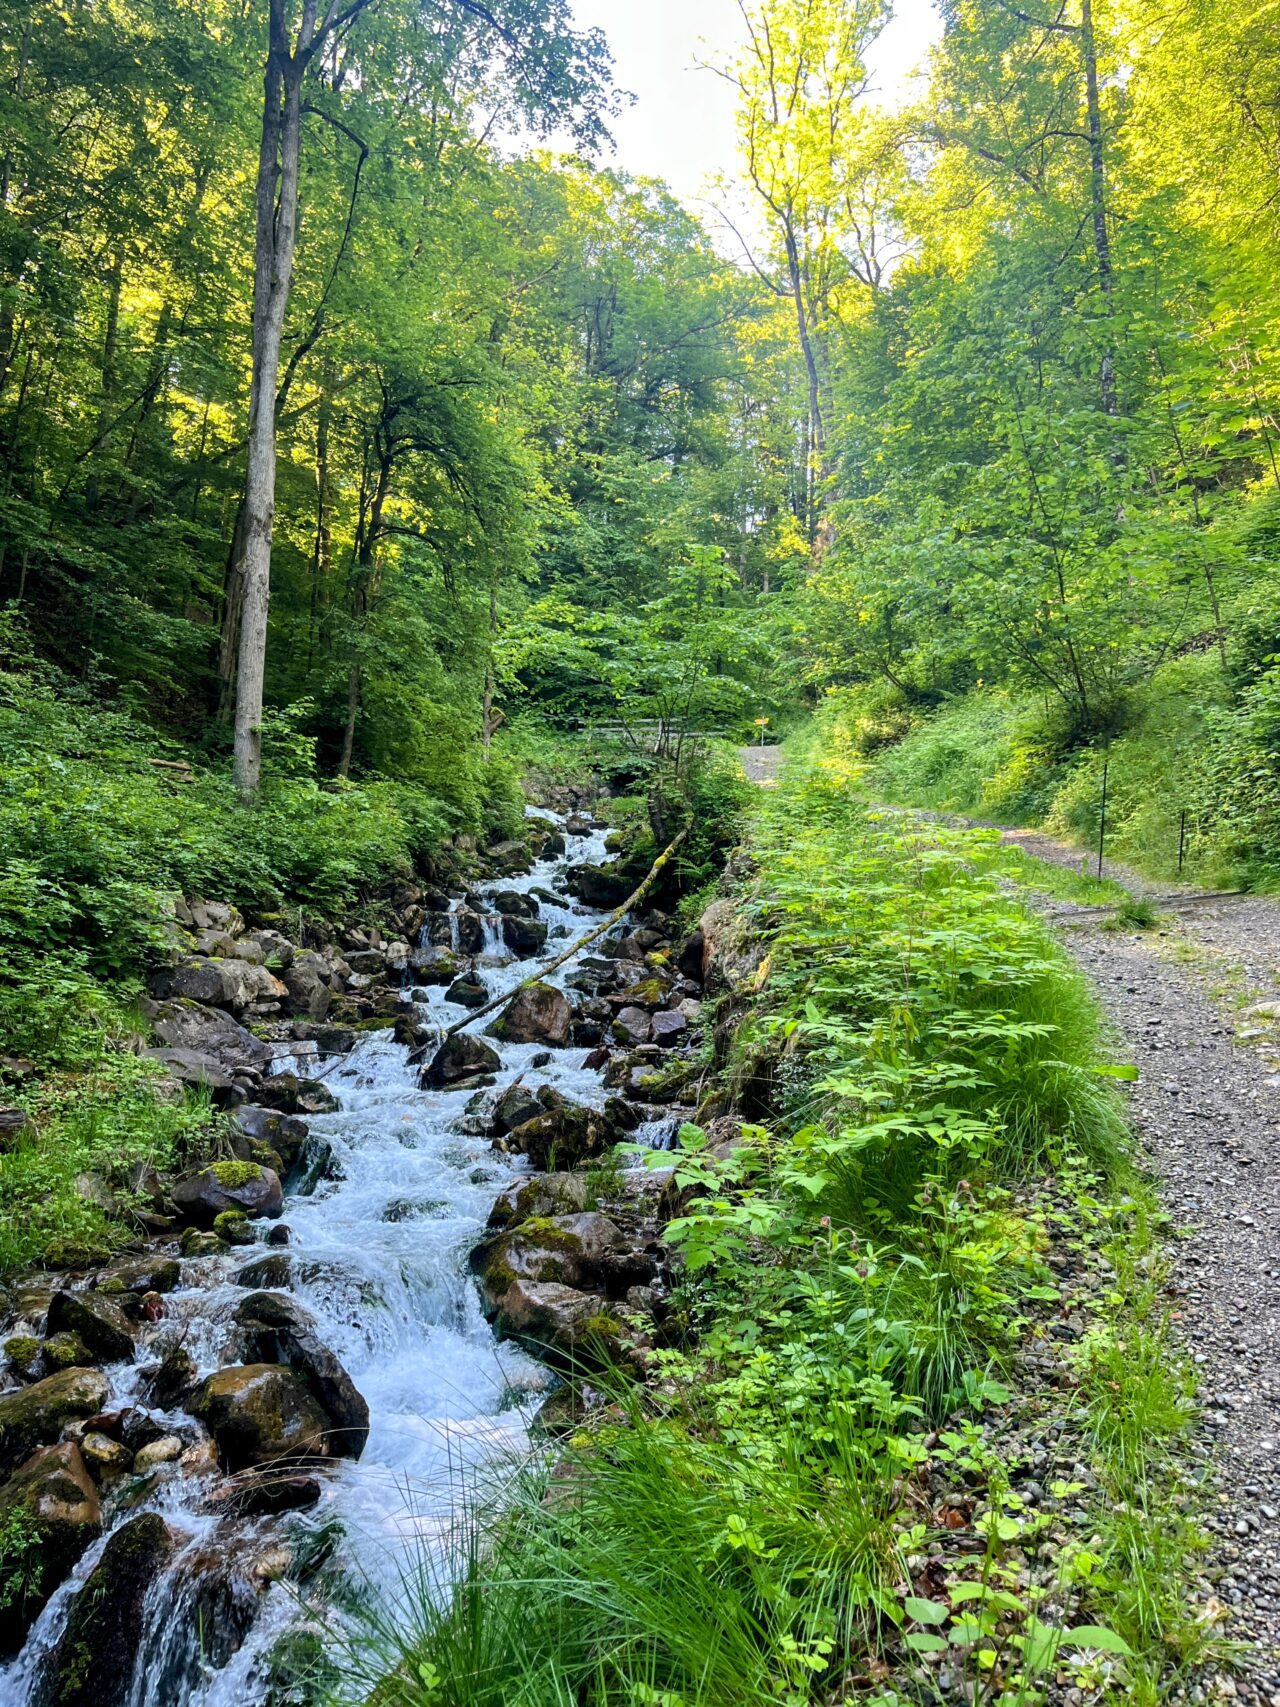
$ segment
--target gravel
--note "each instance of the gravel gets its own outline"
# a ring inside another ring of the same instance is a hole
[[[1202,1521],[1212,1541],[1204,1572],[1231,1612],[1226,1635],[1243,1649],[1241,1673],[1220,1682],[1212,1697],[1280,1707],[1280,1237],[1280,1172],[1273,1165],[1280,1125],[1280,1016],[1250,1011],[1280,998],[1280,902],[1244,896],[1196,903],[1147,932],[1106,932],[1089,912],[1055,903],[1051,912],[1068,948],[1088,975],[1141,1078],[1130,1093],[1135,1129],[1154,1170],[1163,1179],[1165,1203],[1182,1235],[1171,1250],[1177,1326],[1197,1367],[1201,1421],[1195,1455],[1206,1462],[1209,1475]],[[1020,832],[1015,839],[1030,853],[1079,868],[1080,851]],[[1151,892],[1123,868],[1109,871],[1136,892]]]

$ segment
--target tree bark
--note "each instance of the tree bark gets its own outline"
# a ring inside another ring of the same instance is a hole
[[[1109,321],[1113,311],[1113,271],[1107,213],[1105,155],[1101,117],[1095,40],[1091,0],[1082,0],[1080,40],[1085,72],[1090,164],[1091,206],[1098,285]],[[1110,416],[1118,416],[1119,408],[1116,388],[1114,350],[1109,336],[1100,371],[1100,387],[1103,409]]]

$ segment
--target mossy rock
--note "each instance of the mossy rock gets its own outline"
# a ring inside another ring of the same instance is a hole
[[[255,1235],[249,1221],[241,1210],[224,1210],[215,1217],[213,1228],[214,1233],[230,1245],[247,1245],[255,1242]]]
[[[180,1245],[181,1254],[185,1258],[192,1259],[225,1254],[229,1248],[225,1240],[212,1231],[203,1231],[196,1228],[189,1228],[183,1233]]]
[[[31,1380],[37,1373],[42,1344],[36,1336],[27,1334],[18,1334],[9,1337],[4,1343],[4,1353],[6,1361],[12,1370],[23,1380]]]
[[[42,1260],[45,1267],[60,1271],[73,1271],[93,1269],[107,1264],[111,1259],[111,1250],[105,1243],[87,1239],[59,1238],[52,1239],[43,1251]]]
[[[49,1374],[71,1368],[92,1368],[97,1360],[78,1334],[67,1330],[49,1335],[40,1348],[43,1365]]]

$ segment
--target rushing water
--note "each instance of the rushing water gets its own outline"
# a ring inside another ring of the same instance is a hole
[[[282,1584],[250,1595],[254,1620],[245,1641],[228,1658],[211,1641],[210,1624],[237,1618],[236,1606],[209,1607],[206,1576],[228,1549],[249,1557],[282,1538],[294,1545],[339,1523],[341,1564],[369,1582],[393,1612],[408,1573],[443,1566],[461,1476],[517,1454],[550,1378],[543,1367],[516,1347],[496,1342],[481,1313],[466,1261],[498,1193],[522,1164],[459,1132],[457,1123],[471,1092],[421,1092],[404,1048],[387,1031],[368,1034],[350,1056],[304,1070],[325,1077],[342,1110],[310,1122],[334,1153],[330,1176],[310,1195],[286,1198],[293,1294],[310,1312],[369,1404],[372,1426],[363,1456],[324,1471],[322,1502],[304,1514],[232,1527],[198,1509],[211,1486],[207,1476],[172,1473],[143,1506],[120,1514],[117,1523],[147,1508],[160,1511],[184,1541],[179,1556],[148,1596],[146,1634],[135,1664],[129,1707],[252,1707],[267,1693],[266,1657],[298,1611],[295,1593]],[[167,1299],[168,1315],[142,1362],[179,1336],[205,1373],[224,1363],[234,1306],[246,1295],[233,1276],[263,1250],[247,1246],[227,1256],[185,1262],[182,1288]],[[20,1657],[0,1674],[0,1707],[27,1707],[36,1692],[41,1662],[62,1629],[72,1597],[99,1557],[105,1541],[94,1546],[44,1612]],[[549,1063],[529,1070],[540,1045],[495,1044],[502,1057],[499,1087],[524,1072],[530,1085],[549,1083],[578,1103],[603,1099],[600,1076],[581,1067],[582,1048],[552,1051]],[[568,838],[568,855],[487,888],[561,891],[567,864],[604,858],[603,834]],[[494,997],[514,988],[538,963],[511,961],[502,945],[500,920],[487,919],[480,974]],[[549,925],[549,959],[600,923],[600,914],[539,900],[539,917]],[[443,1030],[465,1016],[435,989],[416,993]],[[135,1366],[110,1369],[113,1405],[133,1400],[141,1381]],[[173,1412],[175,1431],[190,1432],[190,1419]],[[572,960],[551,978],[560,983],[574,969]]]

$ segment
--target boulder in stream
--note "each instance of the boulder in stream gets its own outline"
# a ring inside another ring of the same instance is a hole
[[[525,959],[535,956],[544,948],[548,935],[548,926],[540,921],[530,918],[505,915],[502,920],[503,941],[508,949],[516,958]]]
[[[51,1299],[46,1324],[49,1335],[72,1333],[97,1357],[108,1363],[131,1360],[135,1352],[134,1334],[131,1325],[121,1309],[110,1297],[92,1293],[76,1293],[60,1289]]]
[[[491,1230],[512,1227],[532,1218],[573,1214],[586,1208],[589,1186],[585,1172],[544,1173],[512,1183],[501,1192],[490,1213],[487,1225]]]
[[[610,1098],[602,1110],[567,1104],[527,1122],[510,1133],[503,1146],[510,1151],[526,1155],[535,1168],[545,1171],[575,1168],[611,1148],[637,1125],[637,1116],[622,1099]]]
[[[67,1422],[88,1418],[101,1410],[109,1391],[107,1378],[95,1369],[73,1368],[61,1371],[20,1390],[0,1395],[0,1479],[5,1478],[39,1446],[56,1441]]]
[[[369,1407],[342,1364],[320,1337],[315,1319],[294,1300],[275,1292],[259,1290],[238,1304],[235,1314],[246,1356],[254,1361],[284,1363],[301,1374],[314,1398],[322,1405],[333,1424],[328,1437],[329,1454],[336,1457],[359,1458],[367,1441],[369,1429]]]
[[[566,876],[566,885],[574,896],[586,905],[604,911],[612,911],[626,901],[631,891],[631,885],[628,879],[620,875],[616,868],[586,863],[571,867]]]
[[[151,1585],[175,1548],[175,1536],[158,1514],[150,1511],[130,1520],[110,1537],[100,1559],[73,1600],[64,1630],[44,1662],[31,1707],[121,1707],[131,1696],[134,1665],[143,1635],[144,1604]]]
[[[329,1458],[332,1421],[312,1393],[303,1374],[279,1363],[230,1366],[215,1372],[204,1380],[190,1407],[213,1435],[222,1467],[233,1472],[262,1464]]]
[[[480,1279],[485,1314],[490,1320],[502,1313],[507,1293],[516,1281],[555,1282],[581,1290],[609,1291],[621,1297],[630,1285],[645,1283],[653,1277],[655,1266],[651,1256],[631,1249],[615,1223],[599,1212],[583,1212],[544,1218],[533,1218],[483,1241],[471,1253],[471,1266]]]
[[[489,1001],[489,992],[480,978],[473,973],[467,973],[455,980],[447,989],[445,995],[446,1002],[472,1009],[483,1007]]]
[[[444,1089],[477,1075],[497,1071],[501,1066],[501,1059],[497,1052],[480,1038],[465,1032],[458,1032],[446,1040],[429,1063],[424,1067],[420,1076],[420,1086],[425,1089]]]
[[[525,986],[517,991],[491,1028],[493,1035],[514,1043],[542,1043],[557,1047],[568,1045],[575,1010],[565,995],[551,984],[539,981]]]
[[[251,1162],[227,1161],[212,1164],[183,1176],[174,1184],[171,1194],[175,1207],[185,1220],[205,1229],[211,1228],[219,1215],[228,1210],[238,1210],[250,1217],[279,1218],[283,1209],[283,1194],[280,1180],[275,1171]]]
[[[556,1368],[573,1371],[618,1367],[625,1362],[624,1327],[600,1298],[558,1282],[538,1282],[515,1279],[507,1291],[494,1320],[499,1336],[515,1339],[544,1358]]]
[[[87,1547],[102,1531],[102,1509],[79,1446],[69,1441],[40,1448],[13,1475],[0,1492],[0,1532],[14,1533],[10,1525],[21,1525],[16,1532],[25,1535],[23,1558],[5,1557],[5,1583],[7,1592],[0,1604],[0,1657],[15,1653],[50,1597],[63,1582]]]
[[[294,1115],[317,1115],[335,1112],[341,1107],[338,1100],[322,1081],[300,1077],[292,1072],[281,1072],[264,1081],[258,1093],[262,1102],[277,1110]]]

